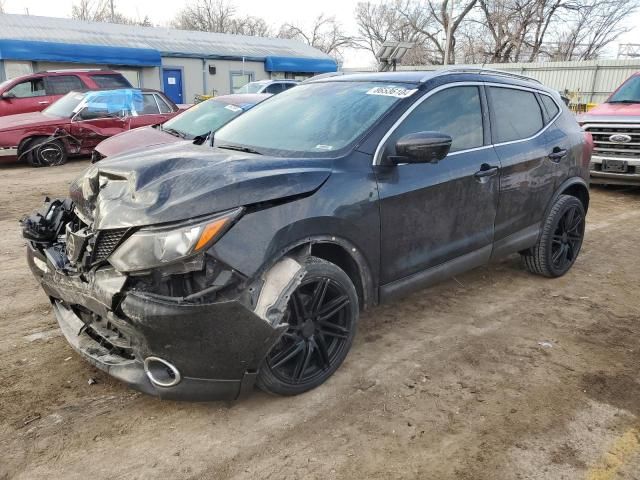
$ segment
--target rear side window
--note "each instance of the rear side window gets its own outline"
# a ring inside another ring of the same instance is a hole
[[[47,94],[50,95],[65,95],[71,91],[82,90],[86,88],[79,78],[74,75],[63,75],[57,76],[47,77],[45,81]]]
[[[426,131],[437,131],[451,136],[453,141],[450,152],[464,150],[483,146],[483,127],[481,101],[478,86],[465,86],[445,89],[432,95],[415,108],[399,126],[390,137],[385,148],[385,155],[395,155],[395,144],[400,137],[408,134]]]
[[[281,85],[283,86],[282,87],[283,91],[291,88],[295,86],[297,84],[293,83],[285,83]]]
[[[171,113],[173,110],[163,98],[161,95],[155,95],[157,101],[160,109],[160,113]]]
[[[547,114],[547,119],[548,119],[547,123],[553,119],[559,113],[559,109],[557,105],[551,97],[547,95],[541,94],[540,98],[545,109]]]
[[[534,135],[543,128],[543,119],[540,106],[533,92],[500,87],[490,87],[489,90],[494,117],[494,134],[496,143],[525,139]]]
[[[46,95],[44,81],[41,77],[36,79],[30,80],[18,83],[5,93],[12,94],[16,98],[24,98],[37,97]]]
[[[284,84],[279,83],[275,83],[267,86],[265,90],[265,93],[274,94],[280,93],[284,90],[283,85]]]
[[[122,75],[118,74],[95,74],[91,75],[91,79],[101,88],[130,88],[132,87],[129,81],[125,79]]]

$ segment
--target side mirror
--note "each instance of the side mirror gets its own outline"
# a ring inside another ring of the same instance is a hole
[[[5,92],[0,95],[0,98],[4,100],[16,98],[16,96],[14,93],[10,92]]]
[[[452,137],[443,133],[430,131],[407,134],[396,141],[396,156],[390,157],[391,162],[396,164],[401,163],[436,163],[446,157],[451,147],[452,141]]]

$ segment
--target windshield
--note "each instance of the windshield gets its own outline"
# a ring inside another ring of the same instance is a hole
[[[640,103],[640,75],[635,75],[627,80],[607,101],[607,103]]]
[[[224,101],[212,99],[201,103],[194,106],[177,116],[169,120],[162,125],[162,129],[170,129],[174,130],[188,138],[193,138],[208,135],[211,131],[215,131],[243,112],[241,107],[225,103]]]
[[[259,152],[279,156],[326,156],[328,152],[337,152],[351,145],[378,119],[400,100],[414,94],[413,85],[401,84],[384,84],[376,82],[328,82],[305,84],[288,90],[255,107],[248,112],[219,130],[215,136],[215,146],[222,147],[229,145],[246,147]]]
[[[237,91],[236,93],[242,94],[243,93],[260,93],[260,90],[265,86],[265,82],[251,82],[246,84],[238,90]]]
[[[86,93],[70,92],[44,110],[43,113],[52,116],[64,118],[70,118],[75,112],[75,108],[84,100]]]

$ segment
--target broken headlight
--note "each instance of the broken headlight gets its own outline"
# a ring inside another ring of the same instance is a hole
[[[109,262],[119,271],[126,272],[145,270],[162,266],[192,256],[205,250],[224,234],[233,224],[241,214],[242,207],[234,210],[221,213],[194,223],[183,222],[167,226],[155,227],[148,227],[137,231],[121,244],[109,258]]]

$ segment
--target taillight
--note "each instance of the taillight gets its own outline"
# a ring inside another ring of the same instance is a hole
[[[582,159],[584,167],[589,167],[590,165],[591,157],[594,145],[593,138],[590,132],[585,132],[585,142],[583,150],[583,159]]]

